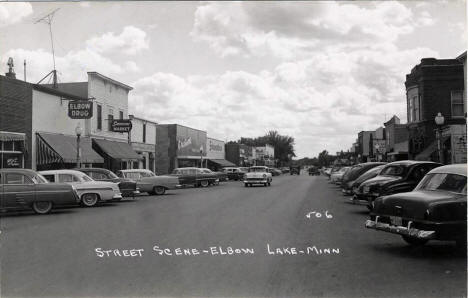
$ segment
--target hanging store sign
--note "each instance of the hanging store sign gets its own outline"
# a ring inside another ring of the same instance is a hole
[[[88,119],[92,118],[93,114],[93,102],[91,101],[79,100],[75,101],[70,101],[68,107],[68,116],[72,119]]]
[[[130,132],[132,128],[132,125],[131,120],[127,119],[116,119],[118,120],[113,120],[111,125],[112,129],[112,131],[117,132]]]

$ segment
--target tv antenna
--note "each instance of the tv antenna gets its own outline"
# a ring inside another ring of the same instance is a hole
[[[55,13],[61,8],[58,8],[40,18],[35,21],[34,24],[40,23],[40,22],[48,24],[49,28],[51,43],[52,52],[53,60],[53,70],[50,72],[43,78],[36,84],[38,84],[51,75],[53,76],[53,87],[57,89],[57,74],[55,60],[55,55],[53,39],[52,27],[52,23]]]

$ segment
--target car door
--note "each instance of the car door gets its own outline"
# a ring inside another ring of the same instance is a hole
[[[21,173],[5,173],[3,189],[3,208],[13,208],[21,206],[25,206],[29,203],[33,201],[35,197],[35,185],[33,181],[28,176]]]

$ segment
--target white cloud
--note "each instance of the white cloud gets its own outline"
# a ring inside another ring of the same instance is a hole
[[[433,21],[430,15],[425,11],[416,15],[408,8],[398,2],[366,2],[365,5],[347,4],[329,1],[320,3],[314,2],[295,3],[281,2],[257,3],[253,2],[217,3],[211,3],[198,7],[195,13],[194,26],[191,35],[195,40],[207,42],[216,53],[224,57],[234,55],[253,56],[271,55],[285,59],[296,59],[313,55],[316,50],[324,51],[325,47],[375,47],[379,44],[394,43],[400,36],[414,32],[415,27],[431,25]]]
[[[32,14],[33,10],[31,4],[23,2],[8,3],[2,2],[4,3],[0,3],[0,27],[11,25],[20,22],[24,18]]]
[[[105,53],[114,52],[123,53],[129,55],[134,55],[138,53],[142,50],[149,48],[149,45],[146,32],[136,27],[132,26],[126,26],[123,30],[119,35],[115,35],[114,32],[109,32],[97,37],[94,37],[86,41],[86,45],[89,50],[100,53]]]
[[[332,152],[350,147],[360,129],[375,129],[383,124],[386,115],[388,120],[394,113],[405,120],[406,108],[406,100],[404,83],[405,75],[422,57],[437,56],[437,53],[424,48],[404,51],[395,51],[390,47],[385,47],[379,51],[365,50],[351,52],[325,53],[304,60],[282,63],[272,70],[253,73],[242,71],[227,71],[220,75],[180,77],[170,73],[157,73],[138,80],[131,85],[135,87],[130,94],[129,106],[134,114],[162,123],[178,123],[201,129],[207,130],[210,135],[221,139],[236,140],[242,136],[256,136],[261,135],[272,129],[295,137],[299,156],[313,156],[325,148]]]

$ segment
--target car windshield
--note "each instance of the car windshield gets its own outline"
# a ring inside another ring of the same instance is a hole
[[[397,176],[401,177],[404,176],[406,168],[404,166],[398,165],[392,165],[384,168],[380,174],[380,175],[393,176]]]
[[[86,175],[82,175],[81,178],[82,180],[86,182],[93,181],[94,181],[92,178]]]
[[[44,177],[40,174],[36,174],[36,175],[32,177],[33,181],[37,184],[42,184],[49,183],[45,177]]]
[[[203,172],[204,173],[212,173],[212,171],[208,169],[204,169]]]
[[[249,172],[266,172],[266,169],[264,168],[249,168]]]
[[[461,175],[444,173],[437,173],[433,174],[427,174],[416,188],[416,190],[426,190],[433,191],[440,190],[458,193],[467,194],[466,183],[467,185],[467,178]]]
[[[153,172],[149,171],[144,171],[140,173],[141,177],[154,177],[155,175]]]
[[[106,173],[108,174],[108,176],[112,179],[118,178],[118,176],[112,172],[110,171]]]

